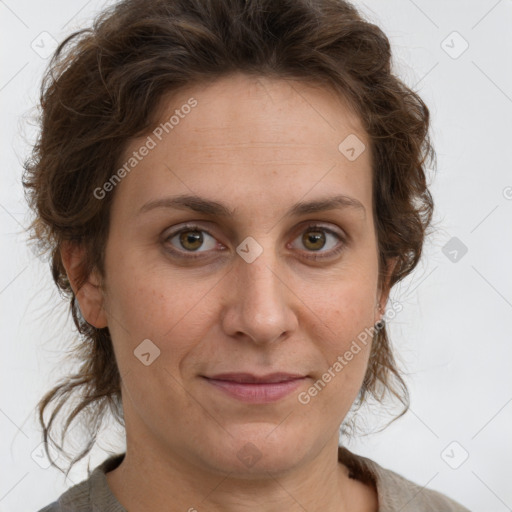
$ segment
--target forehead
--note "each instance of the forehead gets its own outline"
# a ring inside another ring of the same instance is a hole
[[[154,125],[148,134],[130,142],[123,156],[124,162],[151,138],[152,148],[122,182],[117,188],[125,188],[126,201],[133,204],[154,198],[155,194],[165,192],[192,192],[213,197],[223,197],[228,193],[233,197],[241,197],[244,191],[252,190],[254,194],[275,194],[274,199],[282,200],[284,189],[292,194],[290,204],[312,189],[323,195],[336,186],[339,192],[354,195],[363,203],[371,200],[371,165],[368,139],[354,110],[346,100],[327,88],[302,82],[234,74],[209,83],[192,86],[162,98],[154,114]],[[342,152],[345,140],[358,144],[357,151],[366,148],[356,159],[350,159]]]
[[[332,151],[338,136],[346,132],[357,134],[363,139],[367,137],[355,109],[348,100],[325,86],[301,81],[247,75],[240,73],[235,73],[207,83],[197,84],[179,92],[163,96],[153,114],[153,120],[156,127],[164,125],[193,98],[197,103],[190,115],[180,116],[178,123],[187,126],[188,130],[178,129],[177,123],[171,130],[177,142],[192,144],[200,137],[204,148],[209,140],[214,144],[214,148],[225,147],[230,140],[247,143],[254,142],[267,142],[282,146],[295,143],[301,146],[316,146]],[[334,147],[337,156],[337,143]]]

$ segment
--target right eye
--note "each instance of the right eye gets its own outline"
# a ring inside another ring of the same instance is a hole
[[[195,225],[187,225],[165,237],[166,247],[171,252],[179,257],[188,258],[195,258],[202,257],[201,255],[191,254],[192,253],[204,253],[216,247],[218,243],[213,236],[199,226]],[[199,249],[205,246],[205,240],[206,242],[206,250],[200,251]],[[181,247],[176,248],[177,244]],[[172,245],[170,248],[168,244]]]

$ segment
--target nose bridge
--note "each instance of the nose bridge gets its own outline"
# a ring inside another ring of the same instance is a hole
[[[241,256],[242,261],[238,262],[237,269],[238,281],[240,285],[239,293],[243,294],[244,305],[249,308],[256,308],[255,314],[263,314],[265,310],[274,311],[276,307],[279,307],[283,298],[281,287],[283,286],[276,274],[279,270],[278,269],[276,253],[272,246],[271,237],[267,237],[267,243],[264,247],[257,242],[250,240],[241,245],[237,250],[239,254],[243,251],[249,249],[250,258],[245,258],[243,252]]]
[[[235,312],[232,318],[234,322],[230,330],[247,335],[255,342],[263,343],[272,341],[294,328],[294,315],[289,302],[289,291],[285,285],[286,280],[281,266],[279,262],[279,256],[274,249],[271,235],[264,239],[260,237],[257,241],[250,237],[242,242],[237,249],[240,259],[237,263],[233,274],[234,302],[231,306]]]

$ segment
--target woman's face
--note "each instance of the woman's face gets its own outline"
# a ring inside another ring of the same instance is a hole
[[[377,241],[372,213],[372,176],[368,140],[358,120],[333,93],[298,82],[252,78],[239,74],[181,92],[160,111],[162,123],[169,124],[131,142],[119,167],[127,163],[125,176],[115,188],[105,260],[105,302],[96,322],[109,326],[122,379],[122,393],[129,448],[136,447],[157,457],[167,457],[221,473],[253,474],[290,469],[312,458],[337,436],[339,427],[362,386],[371,342],[351,349],[357,337],[382,317],[377,308],[388,297],[379,294]],[[290,384],[226,384],[207,379],[226,373],[246,373],[260,377],[279,372],[304,376]],[[333,199],[336,195],[352,198],[324,210],[296,209],[296,205]],[[184,195],[197,197],[172,206],[170,200]]]

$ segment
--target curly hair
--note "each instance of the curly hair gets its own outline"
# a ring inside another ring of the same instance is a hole
[[[433,200],[426,183],[425,166],[436,157],[429,138],[429,111],[422,99],[393,73],[390,42],[380,28],[364,19],[353,5],[341,0],[124,0],[104,10],[95,19],[91,27],[73,33],[59,44],[41,81],[39,133],[30,155],[24,161],[23,184],[27,201],[34,214],[30,227],[30,237],[48,258],[54,282],[67,301],[81,339],[71,354],[79,365],[76,373],[57,383],[38,403],[39,419],[43,429],[46,452],[53,465],[47,446],[49,439],[62,455],[65,449],[51,435],[55,418],[76,392],[79,400],[66,419],[60,442],[79,413],[90,434],[86,448],[72,460],[68,470],[91,450],[108,409],[124,428],[119,372],[108,327],[97,328],[84,321],[59,253],[66,242],[85,248],[78,284],[79,289],[94,269],[103,277],[105,248],[109,230],[109,215],[113,192],[100,201],[92,192],[111,177],[129,140],[146,132],[151,127],[160,101],[169,93],[238,72],[259,76],[307,81],[334,90],[355,108],[370,141],[372,161],[373,215],[376,220],[380,280],[387,262],[394,258],[397,262],[388,281],[389,288],[409,274],[418,264],[433,211]],[[400,400],[404,413],[409,407],[409,393],[392,353],[385,325],[375,332],[365,378],[355,403],[361,404],[370,396],[381,403],[388,394]],[[55,404],[47,424],[44,418],[46,408]]]

